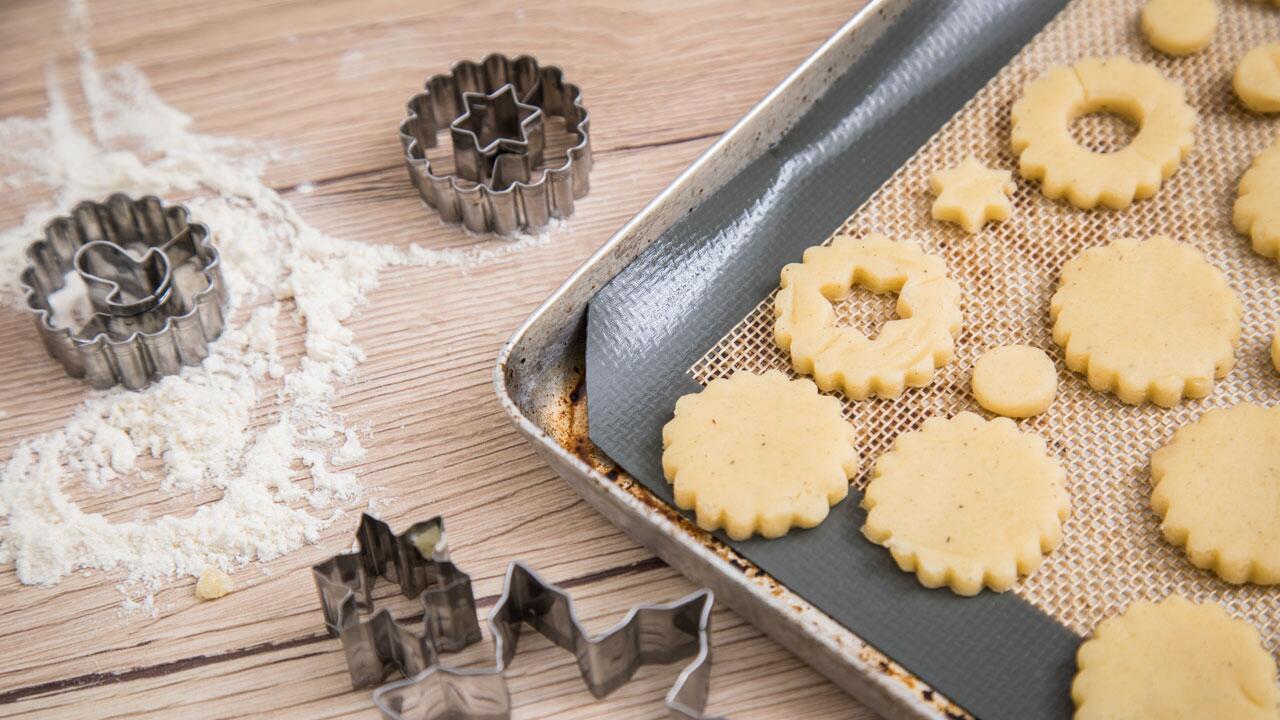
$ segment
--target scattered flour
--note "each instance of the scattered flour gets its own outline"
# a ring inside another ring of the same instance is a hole
[[[414,245],[405,251],[336,239],[311,226],[262,177],[271,151],[254,143],[193,132],[190,118],[160,99],[140,70],[126,63],[101,72],[87,42],[88,12],[82,0],[71,1],[67,28],[79,52],[79,80],[88,110],[88,130],[77,124],[52,65],[46,71],[48,110],[43,118],[0,118],[0,187],[49,189],[50,200],[29,209],[20,225],[0,231],[0,300],[19,305],[18,276],[25,246],[40,234],[44,223],[85,199],[99,199],[111,193],[154,194],[186,202],[195,218],[209,225],[221,254],[233,319],[203,365],[166,378],[140,393],[117,389],[91,393],[60,429],[23,440],[0,471],[0,562],[13,563],[22,583],[49,585],[70,574],[95,569],[122,574],[123,611],[157,615],[153,591],[177,576],[197,576],[208,567],[230,571],[249,562],[266,562],[314,541],[362,492],[356,472],[345,470],[366,456],[361,440],[332,406],[338,387],[349,382],[365,355],[345,323],[376,286],[380,269],[396,265],[467,267],[549,242],[549,233],[459,250],[431,250]],[[113,522],[81,508],[66,492],[79,482],[100,490],[113,490],[117,479],[129,476],[148,481],[138,462],[145,455],[158,460],[160,490],[176,498],[213,487],[221,497],[182,514]],[[277,325],[295,321],[304,329],[305,353],[299,358],[281,358],[277,348]],[[269,408],[264,429],[252,425],[265,400]],[[366,507],[373,513],[390,501],[370,499]]]

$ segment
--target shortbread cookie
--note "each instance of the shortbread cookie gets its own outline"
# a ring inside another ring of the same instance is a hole
[[[1275,142],[1255,158],[1250,167],[1242,177],[1233,211],[1233,222],[1237,231],[1250,237],[1254,252],[1280,261],[1280,137]]]
[[[858,472],[859,460],[854,445],[854,428],[843,418],[839,400],[819,394],[811,380],[790,380],[780,371],[770,370],[761,375],[741,371],[729,378],[713,380],[701,392],[683,396],[675,403],[674,418],[663,427],[663,466],[665,478],[673,484],[677,506],[695,512],[698,526],[711,531],[723,528],[728,536],[739,541],[757,533],[769,538],[785,535],[791,527],[814,527],[827,517],[829,507],[846,497],[850,479]]]
[[[997,591],[1008,590],[1021,575],[1035,571],[1045,554],[1059,545],[1062,535],[1061,526],[1069,512],[1069,500],[1064,488],[1064,472],[1037,435],[1019,431],[1012,421],[1002,417],[987,422],[974,413],[963,412],[950,419],[935,417],[925,422],[923,429],[898,436],[892,449],[879,458],[861,505],[868,511],[863,534],[873,542],[887,547],[902,570],[916,573],[921,583],[930,588],[946,585],[959,595],[974,596],[985,586]]]
[[[1238,64],[1233,79],[1233,87],[1237,96],[1250,111],[1261,113],[1271,113],[1280,112],[1280,43],[1270,43],[1252,49],[1245,54]]]
[[[1052,360],[1040,349],[1026,345],[1009,345],[985,351],[975,362],[972,381],[972,391],[979,405],[991,412],[1014,418],[1025,418],[1044,412],[1053,403],[1057,388],[1057,373]]]
[[[826,391],[839,389],[853,399],[863,399],[872,394],[888,398],[899,397],[905,386],[922,387],[931,381],[935,370],[954,358],[954,340],[962,326],[959,286],[947,276],[945,262],[939,257],[924,253],[916,244],[895,242],[875,233],[861,240],[841,234],[830,245],[807,248],[802,263],[788,264],[781,272],[781,288],[775,299],[775,339],[780,348],[789,351],[795,371],[813,376],[819,387]],[[898,292],[896,311],[898,318],[885,323],[875,340],[850,327],[837,325],[833,303],[846,298],[855,283],[875,292]]]
[[[1149,401],[1168,408],[1184,397],[1197,398],[1209,394],[1214,380],[1224,377],[1234,365],[1234,348],[1241,331],[1241,303],[1219,270],[1208,263],[1198,249],[1160,235],[1143,242],[1127,239],[1084,251],[1065,264],[1050,308],[1054,341],[1065,349],[1065,363],[1070,370],[1085,374],[1091,387],[1102,392],[1114,392],[1123,402],[1136,404]]]
[[[1192,54],[1208,46],[1216,31],[1218,20],[1218,11],[1214,0],[1147,0],[1141,12],[1141,28],[1149,43],[1159,51],[1172,55],[1180,56]]]
[[[1280,324],[1277,324],[1273,334],[1271,346],[1271,358],[1273,366],[1280,373]]]
[[[1198,567],[1212,570],[1230,583],[1280,584],[1280,408],[1266,408],[1246,403],[1227,409],[1211,409],[1194,422],[1177,430],[1169,444],[1154,453],[1151,461],[1152,507],[1162,519],[1162,533],[1170,543],[1183,547],[1190,561]]]
[[[1088,57],[1069,67],[1058,66],[1027,85],[1012,111],[1012,150],[1019,155],[1019,173],[1027,179],[1040,180],[1042,193],[1052,199],[1064,197],[1079,208],[1090,209],[1100,204],[1117,209],[1129,206],[1135,198],[1150,198],[1192,149],[1195,115],[1180,84],[1164,77],[1156,68],[1119,57],[1104,60]],[[1075,118],[1098,111],[1112,112],[1128,118],[1140,128],[1128,146],[1111,153],[1097,153],[1083,147],[1074,140],[1068,127]]]
[[[932,217],[937,220],[955,223],[971,234],[978,232],[987,221],[1004,221],[1011,216],[1012,207],[1009,197],[1016,188],[1009,171],[988,169],[974,158],[969,157],[956,167],[936,172],[929,179],[931,191],[936,197],[931,209]]]
[[[1156,604],[1137,599],[1121,615],[1104,620],[1077,652],[1077,672],[1070,691],[1076,707],[1075,720],[1203,720],[1214,718],[1237,720],[1275,720],[1280,714],[1280,696],[1274,659],[1262,646],[1258,632],[1244,620],[1234,619],[1215,603],[1195,604],[1177,595]]]

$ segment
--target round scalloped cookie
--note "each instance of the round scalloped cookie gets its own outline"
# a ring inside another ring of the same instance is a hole
[[[1077,652],[1077,672],[1070,690],[1076,709],[1074,720],[1199,720],[1211,718],[1238,720],[1275,720],[1280,714],[1280,702],[1274,658],[1263,648],[1258,632],[1244,620],[1234,619],[1215,603],[1195,604],[1176,595],[1159,603],[1136,600],[1121,615],[1102,621]]]
[[[1028,179],[1041,181],[1041,192],[1052,200],[1064,197],[1078,207],[1089,210],[1100,204],[1115,209],[1125,208],[1135,200],[1152,196],[1191,150],[1194,142],[1195,113],[1186,101],[1183,86],[1164,77],[1156,68],[1120,57],[1103,60],[1088,57],[1071,66],[1057,66],[1028,84],[1012,109],[1012,149],[1019,157],[1019,174]],[[1096,153],[1078,144],[1068,128],[1074,119],[1100,110],[1124,116],[1140,126],[1129,145],[1111,153]]]
[[[1266,408],[1246,403],[1227,409],[1213,409],[1176,431],[1171,441],[1153,454],[1151,461],[1152,507],[1162,519],[1161,529],[1168,542],[1183,547],[1188,559],[1198,567],[1211,570],[1231,583],[1280,584],[1280,408]]]
[[[1026,345],[1009,345],[991,349],[983,353],[975,362],[972,380],[972,392],[980,406],[991,412],[1013,418],[1026,418],[1042,413],[1052,404],[1057,392],[1057,372],[1051,359],[1041,349]]]
[[[1006,417],[986,421],[974,413],[963,412],[950,419],[935,417],[925,422],[921,430],[900,435],[891,449],[878,459],[861,505],[868,511],[863,532],[868,539],[889,549],[902,571],[915,573],[926,588],[948,586],[959,595],[974,596],[985,586],[999,592],[1011,588],[1019,576],[1034,572],[1046,554],[1061,544],[1061,525],[1070,512],[1064,473],[1057,460],[1048,454],[1042,438],[1020,430]]]
[[[946,264],[940,257],[924,253],[916,244],[893,241],[874,233],[862,239],[840,234],[830,244],[806,249],[802,263],[791,263],[782,269],[780,290],[775,299],[775,340],[779,347],[789,352],[794,370],[812,376],[823,391],[841,390],[851,398],[861,400],[873,394],[887,398],[899,397],[906,386],[921,387],[931,382],[935,369],[948,363],[954,358],[954,340],[962,327],[959,286],[947,276]],[[833,303],[846,298],[855,283],[877,293],[897,292],[896,319],[886,322],[874,340],[851,327],[837,325]]]
[[[1237,231],[1250,237],[1254,252],[1280,261],[1280,137],[1275,142],[1255,158],[1241,180],[1233,210],[1233,223]]]
[[[1280,324],[1277,324],[1274,331],[1270,349],[1271,360],[1273,365],[1277,372],[1280,372]]]
[[[1249,110],[1259,113],[1273,113],[1280,112],[1280,43],[1271,43],[1253,48],[1242,57],[1237,66],[1232,83],[1236,95]]]
[[[1218,20],[1218,11],[1214,0],[1147,0],[1140,14],[1140,23],[1144,36],[1154,48],[1167,54],[1178,56],[1188,55],[1200,51],[1209,45],[1216,31]]]
[[[1072,371],[1085,374],[1091,387],[1099,391],[1115,393],[1124,403],[1137,404],[1149,401],[1168,408],[1185,397],[1196,398],[1209,394],[1214,380],[1224,377],[1234,365],[1234,349],[1241,332],[1242,304],[1221,273],[1193,246],[1176,242],[1162,235],[1143,242],[1127,239],[1084,251],[1065,264],[1050,309],[1054,342],[1065,349],[1065,365]]]
[[[699,392],[683,396],[675,403],[674,418],[663,427],[663,470],[679,507],[695,511],[698,526],[711,531],[723,528],[728,536],[741,541],[756,533],[769,538],[783,536],[793,527],[814,527],[825,519],[831,506],[846,498],[850,479],[858,472],[859,462],[853,427],[843,418],[839,400],[819,394],[813,382],[806,379],[792,380],[777,370],[758,375],[741,371],[727,379],[715,379]]]

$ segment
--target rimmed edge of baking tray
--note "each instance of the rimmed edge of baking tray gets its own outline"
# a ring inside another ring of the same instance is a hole
[[[955,718],[965,713],[853,633],[744,561],[709,534],[698,530],[637,483],[609,476],[564,446],[555,436],[550,415],[563,411],[582,376],[586,302],[606,282],[627,265],[683,215],[781,137],[813,105],[834,78],[881,35],[912,0],[871,0],[668,186],[610,238],[520,325],[500,350],[494,372],[495,392],[512,422],[547,463],[595,509],[681,573],[712,588],[726,604],[836,684],[880,714],[892,718]]]

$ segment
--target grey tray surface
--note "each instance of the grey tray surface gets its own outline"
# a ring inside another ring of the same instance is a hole
[[[969,0],[913,3],[768,151],[756,158],[659,237],[588,302],[586,377],[591,440],[654,494],[671,504],[673,498],[661,470],[661,431],[679,395],[698,390],[687,369],[776,286],[780,268],[829,235],[1063,7],[1063,0]],[[820,527],[775,540],[721,541],[976,716],[984,718],[1066,718],[1072,714],[1068,688],[1079,638],[1020,598],[989,593],[964,600],[944,591],[922,591],[913,576],[899,572],[886,552],[860,538],[863,515],[854,492]]]

